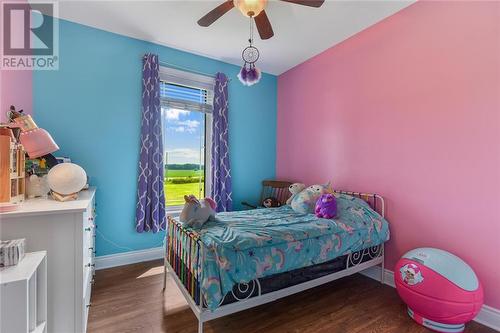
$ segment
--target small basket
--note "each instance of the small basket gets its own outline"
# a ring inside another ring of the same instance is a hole
[[[3,241],[0,241],[0,267],[16,265],[22,260],[25,254],[25,245],[26,241],[23,237],[23,239],[19,239]]]

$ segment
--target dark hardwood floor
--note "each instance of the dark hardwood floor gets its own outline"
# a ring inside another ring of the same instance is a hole
[[[205,323],[204,328],[206,333],[247,333],[254,332],[279,333],[284,332],[317,333],[419,333],[430,332],[412,321],[406,314],[406,309],[393,288],[384,285],[361,275],[358,274],[264,305]],[[92,297],[92,304],[89,316],[89,332],[107,333],[112,332],[144,332],[193,333],[197,332],[197,320],[173,281],[169,279],[166,292],[162,294],[162,276],[163,268],[161,260],[98,271]],[[472,321],[467,325],[465,333],[494,333],[494,331]]]

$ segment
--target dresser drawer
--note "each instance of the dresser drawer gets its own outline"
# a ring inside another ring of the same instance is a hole
[[[89,257],[88,259],[85,259],[89,261],[84,261],[83,270],[83,276],[87,276],[89,274],[92,276],[94,273],[94,269],[95,265],[93,257]]]
[[[84,240],[84,244],[86,243],[84,239],[92,238],[95,232],[95,222],[94,224],[95,217],[92,211],[91,207],[90,207],[84,212],[83,216],[83,220]]]
[[[94,223],[95,218],[94,207],[94,201],[92,200],[88,207],[83,215],[83,240],[82,242],[83,246],[82,250],[83,256],[83,268],[84,278],[89,272],[92,276],[94,269],[95,239],[95,229],[96,227]]]
[[[95,216],[96,218],[94,202],[92,201],[89,205],[85,211],[83,215],[84,219],[83,224],[85,227],[90,226],[94,226],[95,224]]]
[[[84,275],[82,295],[84,303],[84,306],[90,304],[90,291],[93,286],[93,278],[92,271],[88,270],[88,271],[84,273]]]
[[[94,242],[94,238],[90,237],[84,245],[83,252],[83,261],[82,259],[84,277],[90,272],[91,275],[93,275],[95,265],[94,256],[94,251],[95,247]]]
[[[95,229],[93,226],[89,226],[85,228],[84,228],[83,232],[82,251],[82,262],[84,266],[87,266],[88,264],[92,265],[95,251]]]
[[[83,247],[83,253],[84,259],[95,251],[94,245],[95,241],[95,226],[91,225],[93,226],[88,226],[83,229],[83,243],[82,241]],[[91,250],[92,248],[92,251],[88,251]]]
[[[85,284],[84,285],[83,302],[83,319],[82,317],[83,323],[83,332],[86,332],[88,319],[88,316],[91,305],[91,301],[92,279],[92,275],[90,271],[89,273],[84,280]]]

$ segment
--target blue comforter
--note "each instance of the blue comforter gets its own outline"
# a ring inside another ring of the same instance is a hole
[[[388,223],[363,200],[346,195],[337,196],[338,214],[335,219],[321,219],[312,214],[300,214],[295,212],[288,206],[278,208],[260,209],[217,214],[217,221],[208,222],[198,232],[202,241],[208,249],[203,265],[202,291],[209,309],[214,309],[218,307],[226,293],[232,290],[234,284],[248,282],[254,279],[329,261],[339,256],[383,243],[389,239]]]

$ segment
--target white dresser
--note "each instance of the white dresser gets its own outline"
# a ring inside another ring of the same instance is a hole
[[[39,199],[27,200],[19,210],[6,213],[0,213],[0,240],[9,239],[26,238],[26,251],[30,252],[43,250],[47,251],[47,277],[48,281],[47,308],[47,333],[74,333],[86,332],[87,322],[94,271],[95,235],[95,205],[94,201],[95,189],[91,189],[80,192],[78,200],[67,202],[58,202],[51,199]]]

